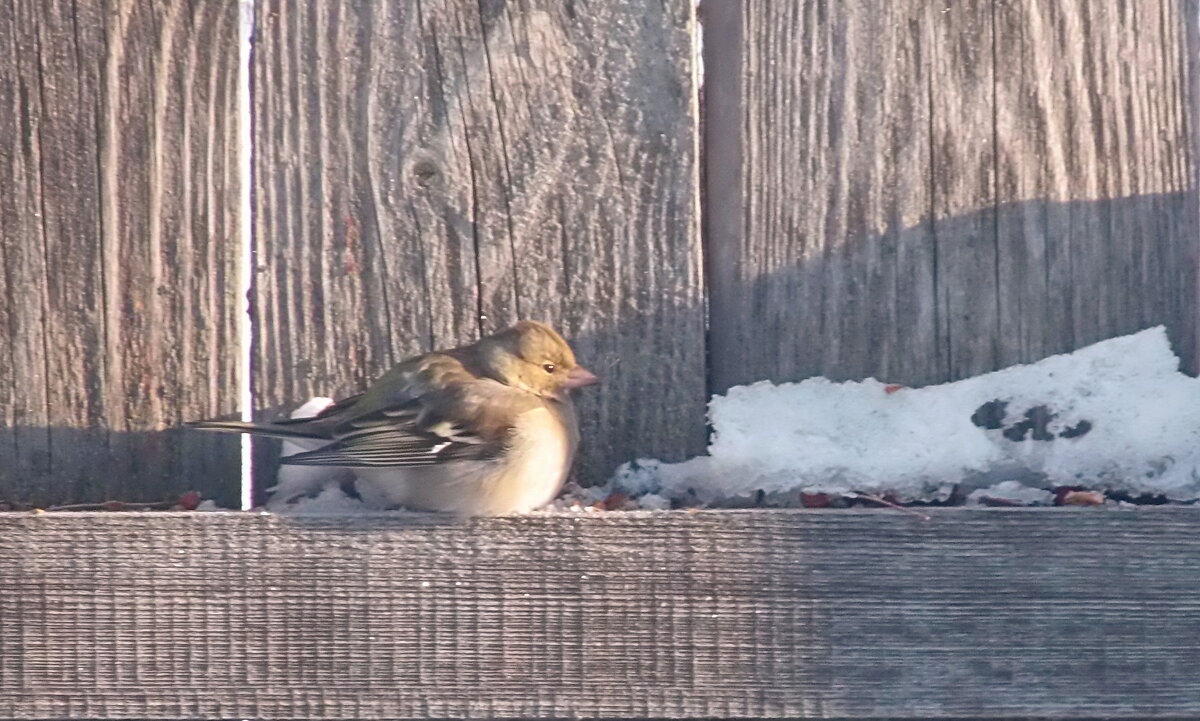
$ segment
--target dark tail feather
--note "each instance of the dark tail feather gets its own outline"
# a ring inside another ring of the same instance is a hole
[[[282,438],[307,439],[321,439],[322,436],[295,428],[283,427],[273,424],[264,424],[236,421],[207,420],[185,423],[186,427],[202,430],[231,433],[247,433]]]

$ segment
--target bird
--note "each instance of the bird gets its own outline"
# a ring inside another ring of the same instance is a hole
[[[495,516],[526,512],[546,504],[558,494],[571,467],[580,438],[571,391],[598,382],[598,377],[578,363],[570,345],[546,323],[524,320],[468,345],[416,355],[397,364],[361,393],[335,402],[316,415],[264,423],[217,420],[194,421],[186,425],[201,430],[255,434],[286,439],[307,450],[282,458],[282,464],[352,470],[363,493],[391,507],[474,516]]]

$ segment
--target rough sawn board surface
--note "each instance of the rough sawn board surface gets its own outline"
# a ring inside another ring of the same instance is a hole
[[[656,512],[533,516],[467,521],[397,515],[291,518],[254,514],[0,514],[0,717],[301,719],[595,717],[1143,717],[1200,715],[1199,508],[930,510],[931,520],[891,511]]]

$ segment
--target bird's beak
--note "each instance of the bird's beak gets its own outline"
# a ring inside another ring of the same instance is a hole
[[[566,389],[574,389],[594,384],[599,382],[598,377],[582,366],[577,366],[568,373],[564,386]]]

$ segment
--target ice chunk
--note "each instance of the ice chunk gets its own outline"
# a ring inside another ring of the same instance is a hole
[[[646,494],[637,499],[637,503],[640,508],[648,510],[668,510],[672,507],[668,498],[655,494]]]
[[[966,500],[968,505],[990,504],[994,505],[998,502],[1024,506],[1039,505],[1054,505],[1054,494],[1048,490],[1030,487],[1018,481],[1009,480],[1001,482],[987,488],[976,489],[969,494]]]

